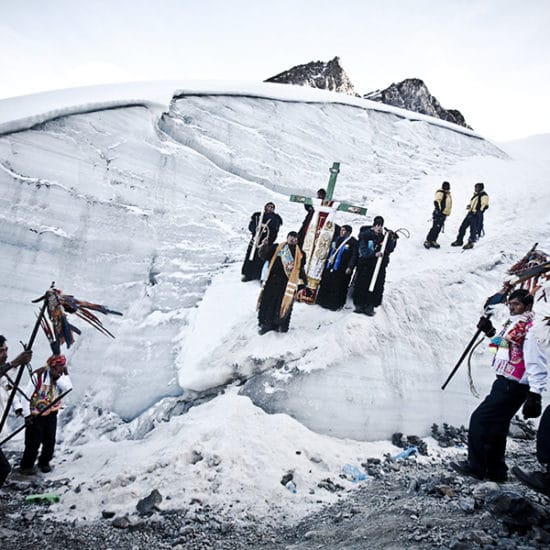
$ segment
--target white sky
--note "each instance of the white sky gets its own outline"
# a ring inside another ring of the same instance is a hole
[[[422,78],[443,107],[459,109],[473,128],[489,139],[502,141],[550,131],[550,105],[547,98],[550,83],[550,0],[417,0],[413,2],[402,0],[280,0],[270,2],[257,0],[69,0],[26,0],[19,2],[0,0],[0,98],[89,84],[164,79],[218,79],[260,81],[298,64],[339,56],[358,93],[366,93],[410,77]]]

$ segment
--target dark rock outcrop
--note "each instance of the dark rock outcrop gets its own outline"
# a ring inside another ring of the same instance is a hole
[[[353,85],[341,65],[339,57],[335,58],[327,62],[318,61],[296,66],[275,76],[268,78],[265,82],[290,84],[306,86],[338,92],[356,96]]]
[[[437,99],[431,95],[427,87],[423,81],[415,78],[406,79],[396,84],[394,83],[384,90],[378,90],[364,95],[363,98],[398,107],[448,121],[467,128],[471,128],[466,122],[462,114],[457,110],[453,109],[447,110],[442,107]]]
[[[456,124],[466,128],[472,129],[466,122],[463,115],[457,109],[444,109],[436,98],[432,96],[424,82],[416,78],[410,78],[394,84],[383,90],[378,90],[365,94],[363,98],[383,103],[430,116]],[[290,69],[265,80],[265,82],[290,84],[305,86],[337,92],[360,97],[355,91],[353,85],[340,63],[339,56],[327,62],[317,61],[295,66]]]

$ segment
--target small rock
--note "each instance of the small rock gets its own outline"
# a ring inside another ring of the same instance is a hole
[[[193,449],[192,454],[190,461],[191,464],[195,464],[203,460],[203,455],[198,451],[194,450]]]
[[[141,515],[151,515],[158,510],[158,504],[160,504],[162,500],[162,497],[158,490],[154,489],[150,494],[150,495],[139,501],[136,506],[137,511]]]
[[[474,513],[475,509],[475,499],[470,497],[465,497],[467,498],[461,498],[459,499],[458,504],[461,509],[468,514]]]
[[[470,537],[472,541],[482,546],[492,544],[493,542],[493,538],[489,535],[483,531],[479,530],[475,530],[470,533]]]
[[[471,544],[463,541],[459,541],[453,540],[450,545],[449,548],[451,550],[471,550]]]
[[[121,529],[126,529],[130,526],[130,522],[128,518],[125,516],[121,517],[116,517],[112,522],[112,526]]]
[[[340,485],[333,482],[330,478],[327,478],[319,482],[317,486],[320,488],[324,488],[330,492],[336,492],[340,490],[344,490],[344,487]]]
[[[294,476],[293,472],[290,471],[283,475],[283,476],[280,481],[281,485],[285,486],[290,482],[293,480],[293,476]]]
[[[500,489],[498,484],[494,482],[488,481],[489,482],[484,482],[477,485],[474,489],[472,493],[474,498],[483,500],[487,495]]]
[[[220,465],[222,461],[221,457],[219,455],[213,454],[215,455],[210,456],[207,461],[207,465],[211,468],[214,468]]]

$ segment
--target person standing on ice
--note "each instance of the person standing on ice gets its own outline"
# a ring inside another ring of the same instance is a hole
[[[260,247],[259,254],[262,259],[269,261],[269,267],[266,279],[258,299],[258,314],[259,334],[264,334],[269,331],[288,332],[289,324],[296,293],[304,289],[307,278],[304,268],[306,259],[298,244],[298,234],[292,231],[288,233],[286,241],[280,244],[269,244],[267,237]]]
[[[16,410],[25,417],[25,446],[20,465],[20,473],[24,475],[33,475],[37,472],[34,466],[37,456],[39,468],[43,473],[51,472],[50,462],[53,457],[55,445],[58,413],[61,407],[61,403],[58,399],[60,395],[72,389],[72,384],[67,372],[65,355],[52,355],[47,361],[46,366],[36,370],[23,392],[27,399],[21,400]],[[38,456],[40,447],[42,447],[39,458]]]
[[[439,235],[444,226],[446,218],[450,215],[452,207],[452,199],[449,182],[445,181],[442,184],[441,188],[436,191],[434,199],[433,223],[424,243],[424,248],[441,248],[437,241]]]
[[[484,190],[484,183],[476,183],[474,187],[474,193],[467,207],[467,213],[460,227],[456,240],[450,245],[454,247],[461,246],[465,249],[470,249],[474,247],[474,243],[477,242],[483,230],[484,212],[489,208],[489,199],[488,195]],[[468,242],[463,246],[463,242],[466,231],[469,227],[470,233]]]
[[[397,234],[388,230],[384,233],[384,220],[382,216],[376,216],[373,221],[373,226],[361,226],[358,240],[359,256],[357,265],[353,295],[354,312],[371,316],[375,315],[374,308],[380,306],[382,302],[387,267],[389,263],[389,256],[394,250],[396,246]],[[380,267],[377,273],[377,263]]]
[[[486,479],[502,483],[507,480],[507,467],[505,461],[506,440],[512,418],[523,404],[522,412],[525,418],[535,418],[541,415],[541,393],[545,390],[547,381],[547,361],[532,330],[533,320],[532,308],[534,300],[532,295],[525,289],[518,289],[510,294],[508,301],[510,317],[498,334],[489,319],[482,317],[478,324],[478,328],[491,338],[490,347],[495,354],[492,365],[498,377],[493,384],[490,393],[471,415],[468,434],[468,457],[465,461],[451,462],[451,467],[461,474],[471,476],[481,480]]]
[[[322,276],[316,299],[316,303],[322,307],[333,310],[337,310],[343,308],[346,302],[349,284],[351,279],[352,273],[356,266],[358,253],[358,244],[356,239],[352,235],[352,227],[348,225],[343,225],[340,229],[338,237],[332,241],[329,255]]]
[[[256,212],[252,214],[248,228],[251,234],[251,238],[241,270],[242,278],[243,282],[254,280],[260,280],[262,269],[264,262],[258,255],[258,249],[263,240],[267,238],[270,245],[276,241],[279,229],[283,222],[282,218],[275,212],[275,205],[272,201],[265,204],[263,212]]]

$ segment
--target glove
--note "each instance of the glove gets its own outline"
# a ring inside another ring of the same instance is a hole
[[[492,337],[496,334],[496,330],[489,319],[487,317],[483,316],[479,319],[478,325],[477,323],[477,328],[486,334],[486,336],[491,337]]]
[[[522,414],[526,419],[531,418],[536,418],[540,416],[542,411],[541,402],[541,395],[533,392],[529,392],[526,399],[522,409]]]

